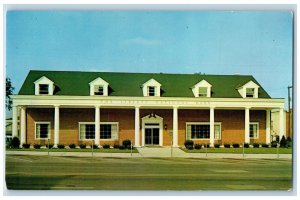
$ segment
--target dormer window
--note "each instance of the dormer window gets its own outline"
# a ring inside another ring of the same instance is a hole
[[[199,97],[207,97],[207,87],[199,87]]]
[[[104,87],[100,85],[95,85],[94,88],[94,95],[96,95],[103,96],[104,94]]]
[[[250,97],[253,98],[255,93],[255,89],[253,88],[246,88],[246,97]]]
[[[44,76],[34,82],[35,86],[35,95],[53,95],[54,89],[54,82],[47,78],[47,77]]]
[[[148,96],[155,96],[155,87],[151,86],[148,86]]]
[[[212,85],[205,80],[202,80],[192,87],[192,90],[195,97],[211,97],[211,89]]]
[[[106,81],[99,77],[100,78],[98,78],[94,80],[89,83],[90,85],[90,95],[93,96],[108,96],[108,85],[110,85]]]
[[[39,84],[39,94],[49,94],[49,85],[47,84]]]
[[[237,87],[238,91],[243,98],[258,98],[258,92],[259,86],[255,83],[252,81],[250,81],[248,82],[242,86],[238,88]]]
[[[155,80],[153,79],[151,79],[149,80],[143,84],[142,89],[143,87],[143,95],[146,96],[152,96],[152,97],[154,96],[159,97],[160,95],[161,84]]]

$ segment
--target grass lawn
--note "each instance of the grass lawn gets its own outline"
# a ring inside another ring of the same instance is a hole
[[[180,148],[184,151],[188,153],[206,153],[207,150],[207,153],[237,153],[241,154],[243,152],[243,148],[206,148],[208,149],[203,148],[196,150],[197,149],[189,150],[184,148]],[[277,148],[244,148],[244,153],[247,154],[277,154]],[[279,154],[291,154],[292,152],[292,148],[278,148]]]
[[[100,153],[131,153],[131,150],[129,149],[122,149],[124,150],[116,149],[106,149],[100,148],[102,149],[93,149],[93,152]],[[50,149],[49,152],[92,152],[92,149]],[[46,152],[49,150],[47,149],[29,149],[21,148],[19,149],[6,149],[6,151],[31,151],[42,152]],[[132,153],[138,153],[138,150],[133,148]]]
[[[276,159],[203,159],[181,158],[116,158],[66,157],[44,156],[26,156],[6,155],[6,184],[9,189],[35,190],[39,189],[48,190],[231,190],[255,190],[253,194],[258,194],[256,190],[282,190],[286,191],[292,188],[292,160]]]

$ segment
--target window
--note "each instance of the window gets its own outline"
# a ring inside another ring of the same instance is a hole
[[[250,133],[250,138],[255,139],[259,138],[258,137],[259,124],[257,123],[250,123],[249,129],[250,127],[250,132],[249,135]]]
[[[148,96],[155,96],[155,87],[151,86],[148,86]]]
[[[199,97],[207,97],[207,87],[199,87]]]
[[[118,123],[114,122],[104,122],[100,124],[100,139],[118,140]],[[89,122],[85,123],[80,123],[79,126],[80,131],[79,132],[79,136],[80,140],[91,139],[95,139],[95,123]]]
[[[253,88],[246,88],[246,97],[252,97],[253,99],[254,95],[255,89]]]
[[[36,125],[36,139],[46,139],[50,138],[50,122],[37,122]]]
[[[47,84],[39,84],[39,94],[49,94],[49,85]]]
[[[199,124],[195,123],[196,124],[187,124],[187,139],[209,139],[210,137],[210,127],[209,123],[203,123]],[[221,138],[221,123],[215,123],[214,128],[214,134],[215,140],[220,140]]]
[[[94,95],[98,95],[103,96],[104,94],[104,87],[99,85],[94,85]]]

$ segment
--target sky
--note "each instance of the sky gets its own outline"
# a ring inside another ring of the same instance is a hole
[[[165,11],[9,11],[6,15],[6,76],[11,79],[17,93],[30,70],[98,71],[119,72],[186,73],[227,74],[253,75],[272,98],[287,98],[288,93],[287,86],[292,85],[293,35],[293,13],[285,11]]]

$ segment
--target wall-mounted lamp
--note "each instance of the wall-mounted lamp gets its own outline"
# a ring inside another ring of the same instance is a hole
[[[164,124],[164,129],[167,130],[167,124]]]
[[[149,118],[153,118],[152,117],[156,118],[156,115],[154,113],[150,113],[149,116]]]

